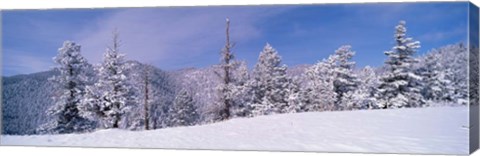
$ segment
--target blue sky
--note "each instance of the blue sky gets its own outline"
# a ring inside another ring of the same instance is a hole
[[[302,64],[313,64],[333,53],[340,45],[349,44],[357,54],[354,59],[357,63],[357,67],[382,65],[386,58],[383,52],[391,49],[394,43],[393,36],[394,28],[401,19],[407,22],[408,35],[423,43],[419,54],[425,53],[431,49],[454,43],[466,42],[468,3],[464,2],[448,3],[399,3],[353,4],[295,5],[260,6],[187,7],[131,8],[103,9],[23,10],[2,11],[2,33],[3,75],[7,76],[50,70],[54,65],[52,59],[64,40],[72,40],[82,45],[82,54],[93,64],[100,63],[104,51],[111,40],[111,31],[118,28],[123,45],[121,49],[127,58],[151,64],[166,70],[173,70],[190,67],[206,67],[219,62],[219,53],[224,43],[224,29],[226,16],[231,19],[231,40],[235,42],[234,52],[238,60],[245,60],[251,68],[254,65],[263,46],[268,42],[281,54],[284,63],[291,67]]]

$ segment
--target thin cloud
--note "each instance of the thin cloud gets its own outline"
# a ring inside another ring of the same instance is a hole
[[[232,19],[232,32],[231,36],[238,42],[245,42],[259,37],[263,34],[254,24],[261,20],[277,14],[287,9],[269,8],[262,7],[258,8],[227,7],[215,8],[188,8],[150,8],[121,10],[110,16],[99,20],[94,23],[92,27],[85,28],[82,32],[76,35],[75,40],[82,44],[82,49],[83,53],[90,62],[97,63],[101,60],[103,52],[109,44],[112,30],[118,29],[123,43],[122,52],[127,54],[127,58],[144,62],[152,63],[162,68],[177,68],[181,63],[190,64],[194,58],[204,55],[217,55],[222,47],[224,41],[225,25],[225,18],[228,17]],[[201,60],[195,60],[201,63]]]
[[[31,73],[39,72],[49,70],[47,69],[52,69],[54,65],[52,59],[53,58],[33,56],[22,52],[7,50],[4,51],[10,55],[4,55],[2,59],[4,60],[2,65],[3,71],[2,75],[7,76],[18,74]],[[4,73],[9,73],[9,75],[4,75]]]
[[[434,42],[441,41],[452,37],[463,36],[461,35],[465,36],[466,34],[466,27],[457,27],[457,28],[451,31],[445,32],[447,31],[438,31],[434,32],[426,33],[419,37],[420,40],[430,42]]]

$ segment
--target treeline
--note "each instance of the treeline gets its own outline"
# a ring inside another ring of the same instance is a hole
[[[177,86],[174,99],[163,103],[160,109],[152,109],[152,103],[169,100],[159,96],[159,89],[151,86],[153,78],[151,68],[138,69],[134,72],[127,72],[132,70],[131,64],[127,63],[120,51],[120,42],[118,33],[114,33],[112,44],[105,52],[102,64],[95,66],[93,71],[85,58],[81,56],[79,45],[73,42],[65,41],[54,61],[59,65],[55,68],[61,73],[51,79],[59,93],[54,97],[55,105],[47,112],[56,119],[37,129],[42,133],[67,133],[91,131],[100,128],[117,128],[141,130],[180,126],[187,126],[227,120],[236,117],[252,117],[262,115],[303,112],[421,107],[445,104],[466,105],[468,101],[468,84],[467,69],[468,59],[467,48],[461,44],[453,45],[433,50],[424,56],[416,57],[416,52],[421,43],[407,36],[405,22],[401,21],[395,28],[394,38],[395,44],[391,50],[385,52],[387,60],[383,66],[376,69],[368,66],[358,70],[352,60],[355,54],[350,45],[343,45],[328,57],[309,67],[301,74],[292,76],[287,73],[287,66],[281,63],[281,56],[268,42],[260,53],[258,60],[252,71],[248,70],[245,62],[235,59],[233,51],[233,46],[230,42],[229,29],[230,22],[227,18],[225,47],[221,50],[221,62],[213,67],[212,76],[201,73],[193,73],[186,78],[181,86]]]

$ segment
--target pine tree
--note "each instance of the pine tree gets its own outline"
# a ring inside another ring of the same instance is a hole
[[[468,68],[464,64],[468,64],[469,54],[467,48],[461,42],[460,44],[452,45],[441,48],[442,53],[443,57],[442,65],[445,65],[444,69],[451,69],[452,75],[447,75],[447,79],[453,83],[451,88],[454,88],[454,92],[451,96],[453,101],[458,104],[467,105],[468,101],[468,83],[469,81],[467,76],[468,72]]]
[[[335,56],[335,63],[333,69],[332,67],[333,73],[335,78],[333,82],[335,91],[337,96],[336,104],[338,109],[346,109],[347,105],[346,103],[342,103],[342,101],[347,100],[343,97],[346,93],[355,91],[359,84],[359,81],[353,70],[355,66],[355,62],[351,61],[351,60],[355,54],[355,52],[351,50],[351,45],[345,45],[337,49],[334,54]]]
[[[448,103],[467,104],[467,76],[466,78],[467,68],[464,66],[467,62],[468,54],[465,47],[461,44],[449,45],[430,51],[427,55],[420,57],[420,61],[418,69],[418,73],[424,77],[422,94],[431,104],[444,103]]]
[[[377,88],[379,84],[379,80],[373,68],[369,66],[366,66],[359,72],[358,77],[361,83],[359,85],[356,93],[354,94],[358,97],[362,99],[360,104],[359,102],[358,107],[361,108],[365,108],[372,109],[374,108],[377,101],[376,100],[375,94],[377,93]]]
[[[437,102],[443,100],[444,98],[444,93],[448,92],[444,86],[445,85],[449,85],[449,81],[445,79],[445,75],[444,71],[442,71],[439,58],[439,54],[435,53],[428,53],[425,59],[424,65],[421,69],[420,73],[423,78],[423,94],[426,100]],[[447,71],[449,70],[444,70]]]
[[[258,61],[252,73],[252,79],[249,83],[249,105],[252,109],[252,115],[262,115],[276,113],[284,113],[288,107],[288,96],[290,84],[291,80],[287,77],[286,72],[287,68],[285,65],[281,65],[281,59],[276,50],[271,46],[267,43],[264,48],[262,52],[260,53]]]
[[[362,108],[363,100],[365,99],[365,95],[364,94],[360,94],[358,93],[362,93],[358,91],[360,90],[354,90],[356,91],[351,91],[344,93],[344,94],[340,100],[340,103],[342,103],[342,109],[345,110],[353,110],[360,109]]]
[[[351,46],[345,45],[337,49],[334,54],[330,55],[327,59],[316,64],[306,70],[307,84],[304,93],[307,101],[305,101],[307,111],[337,110],[346,109],[353,106],[346,106],[351,104],[353,99],[348,98],[355,98],[351,96],[360,83],[356,75],[353,71],[356,63],[351,60],[355,54],[355,52],[351,50]],[[351,94],[347,97],[344,97],[347,93]]]
[[[290,113],[303,112],[304,110],[304,102],[306,101],[305,97],[306,99],[305,95],[300,88],[299,78],[298,77],[294,77],[291,81],[288,94],[288,98],[287,103],[288,101],[288,106],[285,111],[285,113]]]
[[[85,86],[89,80],[86,76],[86,71],[89,65],[86,60],[81,54],[81,46],[72,41],[65,41],[59,50],[57,56],[53,59],[58,65],[55,69],[59,71],[60,75],[52,77],[50,80],[55,84],[59,95],[53,97],[55,102],[55,104],[51,107],[47,113],[55,118],[55,120],[42,127],[40,131],[43,131],[49,133],[67,133],[87,131],[91,130],[95,128],[92,122],[82,117],[79,107],[81,100],[85,93]]]
[[[333,70],[336,58],[335,59],[336,55],[332,55],[327,59],[325,59],[310,67],[306,70],[304,76],[306,79],[306,85],[302,92],[302,94],[304,97],[302,101],[304,106],[303,111],[317,111],[334,110],[337,94],[334,87],[334,83],[335,78]]]
[[[99,79],[97,83],[93,86],[88,88],[88,98],[85,100],[86,106],[85,108],[93,112],[88,115],[93,114],[99,116],[104,128],[125,128],[128,123],[124,122],[122,127],[121,123],[131,106],[135,104],[137,92],[130,82],[129,76],[127,73],[129,66],[124,59],[124,55],[119,52],[120,42],[118,32],[113,32],[113,45],[107,49],[104,55],[103,63],[101,65],[98,69]]]
[[[246,99],[248,89],[247,84],[249,79],[249,75],[247,67],[246,62],[237,62],[232,75],[233,77],[233,82],[231,86],[230,85],[232,92],[232,107],[231,112],[232,116],[244,117],[249,115],[251,110],[248,106],[247,103],[247,97]]]
[[[170,111],[171,117],[171,122],[172,126],[188,126],[195,125],[198,117],[198,114],[196,110],[195,104],[192,98],[192,97],[186,90],[182,89],[176,97]]]
[[[479,104],[479,69],[479,51],[478,36],[476,40],[478,44],[469,44],[469,95],[469,105],[471,109],[478,108]],[[477,27],[477,33],[478,31],[478,25]],[[478,14],[477,17],[478,19]]]
[[[416,41],[406,36],[406,32],[405,21],[400,21],[399,25],[396,26],[395,38],[396,44],[391,51],[384,52],[388,56],[388,60],[385,63],[388,70],[381,79],[381,83],[379,86],[379,91],[377,95],[379,102],[377,103],[380,108],[390,108],[415,107],[422,106],[424,103],[423,97],[420,93],[421,88],[418,83],[422,78],[414,73],[412,68],[413,64],[417,62],[413,57],[416,51],[420,46],[420,42]]]

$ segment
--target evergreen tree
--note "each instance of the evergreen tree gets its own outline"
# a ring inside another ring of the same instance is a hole
[[[303,97],[302,99],[304,107],[302,111],[317,111],[334,110],[337,94],[335,91],[334,84],[335,77],[332,69],[335,65],[336,55],[331,55],[328,59],[324,59],[324,60],[308,68],[305,72],[304,76],[306,79],[306,84],[302,92]]]
[[[347,109],[352,102],[346,102],[354,99],[347,99],[350,98],[355,98],[351,96],[345,97],[343,96],[348,93],[351,94],[355,91],[359,84],[359,80],[353,70],[355,66],[355,62],[351,61],[352,57],[356,54],[351,50],[351,46],[347,45],[342,46],[326,59],[314,65],[306,70],[307,84],[304,93],[306,97],[304,97],[307,111],[336,110]]]
[[[379,98],[378,106],[382,108],[390,108],[415,107],[422,106],[424,103],[423,97],[420,93],[421,87],[419,82],[422,78],[414,73],[412,68],[413,64],[417,62],[413,57],[416,51],[420,46],[420,42],[416,41],[406,36],[406,32],[405,21],[400,21],[399,25],[396,26],[395,37],[396,44],[391,51],[384,52],[388,56],[388,60],[385,62],[388,70],[381,79],[381,84],[379,85],[378,100]]]
[[[362,98],[361,103],[358,104],[359,108],[365,108],[372,109],[374,108],[377,101],[376,100],[375,94],[377,93],[377,88],[379,84],[379,80],[373,68],[369,66],[367,66],[362,69],[358,75],[358,77],[361,83],[360,83],[356,94],[357,96]]]
[[[135,89],[130,82],[129,76],[127,72],[130,66],[125,62],[123,53],[121,55],[119,50],[120,44],[118,33],[115,31],[113,35],[113,45],[107,49],[104,55],[103,63],[101,65],[98,69],[99,79],[97,83],[93,86],[88,88],[88,97],[85,102],[88,110],[93,111],[95,115],[99,117],[103,125],[102,126],[106,128],[125,128],[128,126],[126,121],[122,122],[122,121],[129,110],[136,102],[136,93]]]
[[[420,62],[418,66],[418,73],[424,77],[422,94],[431,104],[442,103],[448,103],[465,104],[468,102],[467,97],[467,92],[468,81],[466,76],[468,71],[466,65],[468,62],[468,54],[466,48],[461,44],[449,45],[431,51],[426,55],[420,58]]]
[[[449,80],[446,79],[446,76],[450,73],[450,69],[445,69],[443,70],[441,65],[440,64],[439,56],[440,57],[438,53],[430,53],[426,55],[425,62],[424,61],[423,67],[420,68],[420,73],[423,78],[423,89],[422,91],[425,99],[431,101],[438,102],[444,100],[449,91],[448,89],[447,91],[447,86],[451,85]]]
[[[232,106],[231,113],[233,116],[244,117],[249,115],[251,110],[247,104],[247,93],[248,89],[247,85],[249,78],[248,68],[247,67],[246,62],[236,62],[237,66],[236,66],[233,74],[232,74],[234,83],[233,81],[231,88],[232,88]]]
[[[306,99],[305,95],[300,88],[300,84],[298,78],[296,77],[294,77],[290,85],[288,94],[288,98],[287,103],[288,101],[288,107],[285,111],[286,113],[290,113],[303,112],[304,110],[304,102],[306,101],[305,97]]]
[[[478,42],[475,44],[471,41],[472,42],[469,46],[469,67],[468,65],[469,71],[469,84],[468,86],[469,90],[468,95],[469,93],[469,105],[471,109],[478,108],[479,104],[479,55],[479,51],[478,36],[476,40]],[[478,24],[476,27],[478,33]],[[478,18],[478,14],[477,17],[475,18]]]
[[[361,109],[362,107],[363,101],[366,97],[366,95],[364,94],[360,94],[363,93],[358,90],[353,90],[355,91],[351,91],[344,93],[344,96],[340,99],[340,103],[342,103],[342,109],[345,110],[352,110]]]
[[[355,52],[351,50],[351,45],[345,45],[337,49],[334,54],[335,56],[335,63],[333,69],[332,67],[334,77],[335,77],[333,82],[335,91],[337,96],[336,104],[338,109],[345,109],[348,107],[346,103],[341,103],[347,99],[343,97],[346,93],[355,91],[359,84],[359,81],[353,70],[355,66],[355,62],[351,61],[351,60],[355,54]]]
[[[182,89],[179,93],[175,98],[174,102],[170,110],[171,118],[171,125],[175,127],[176,126],[188,126],[195,125],[198,118],[198,114],[196,110],[195,104],[193,100],[191,95],[185,90]]]
[[[448,80],[452,81],[452,88],[454,89],[453,94],[451,94],[452,101],[459,104],[467,105],[468,101],[468,83],[469,81],[467,76],[468,72],[468,68],[464,65],[468,64],[469,54],[466,46],[461,43],[459,44],[446,46],[441,48],[442,58],[443,59],[442,64],[444,67],[444,69],[451,69],[452,75],[448,74],[446,75]]]
[[[252,111],[253,115],[260,115],[276,113],[284,113],[288,107],[288,96],[290,84],[291,80],[287,77],[286,73],[287,67],[284,65],[280,65],[281,59],[276,50],[271,46],[267,43],[264,48],[262,52],[260,53],[258,61],[252,73],[252,79],[249,83],[249,106],[253,109]]]
[[[95,128],[92,122],[82,117],[79,108],[80,103],[85,93],[85,86],[89,80],[86,76],[86,71],[89,65],[86,60],[81,54],[81,46],[71,41],[65,41],[59,50],[57,56],[53,59],[58,65],[55,69],[59,71],[61,75],[55,76],[50,79],[55,85],[58,95],[54,96],[53,98],[55,102],[53,106],[49,109],[47,113],[55,118],[54,122],[50,122],[40,128],[40,131],[48,133],[67,133],[88,131]]]

